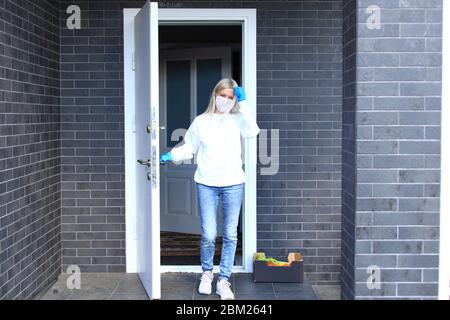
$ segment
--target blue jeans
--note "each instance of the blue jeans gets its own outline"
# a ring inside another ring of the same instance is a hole
[[[219,279],[229,279],[234,261],[237,242],[237,230],[244,191],[244,183],[227,186],[208,186],[200,183],[196,183],[200,213],[201,225],[201,265],[203,271],[213,271],[213,262],[215,250],[215,242],[217,234],[217,210],[219,195],[222,195],[222,232],[223,240],[220,265]]]

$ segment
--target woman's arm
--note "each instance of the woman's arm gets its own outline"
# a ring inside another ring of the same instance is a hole
[[[239,102],[240,109],[239,110],[242,116],[241,115],[241,120],[240,125],[241,135],[243,138],[247,138],[256,137],[260,131],[260,129],[256,122],[255,118],[254,117],[251,113],[247,100],[243,100]]]
[[[172,156],[172,161],[179,161],[193,158],[193,155],[197,152],[199,145],[199,138],[198,131],[197,118],[195,118],[186,132],[183,139],[184,143],[183,145],[172,148],[170,152]]]

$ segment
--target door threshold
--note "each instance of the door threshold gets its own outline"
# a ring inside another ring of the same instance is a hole
[[[177,272],[194,273],[202,273],[202,270],[200,265],[163,265],[159,268],[161,269],[161,273]],[[234,266],[232,269],[232,273],[249,273],[249,271],[246,271],[244,267],[242,266]],[[217,274],[220,270],[220,266],[214,266],[213,268],[213,272]]]

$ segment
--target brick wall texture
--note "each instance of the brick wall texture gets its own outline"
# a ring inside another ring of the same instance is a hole
[[[342,298],[347,299],[354,296],[354,291],[355,239],[356,171],[356,152],[355,148],[356,132],[356,124],[355,120],[356,110],[356,35],[356,0],[351,1],[346,1],[343,8],[343,44],[342,65],[343,69],[342,100],[342,199],[341,233],[342,235],[341,250],[341,272],[340,276],[341,292]]]
[[[55,280],[61,269],[61,216],[60,133],[59,110],[60,85],[59,70],[60,66],[59,7],[52,1],[16,1],[0,0],[0,299],[23,299],[32,297]]]
[[[355,207],[347,206],[343,219],[351,221],[345,224],[355,228],[344,237],[349,248],[354,247],[354,268],[350,259],[343,267],[350,280],[345,286],[344,296],[359,299],[437,299],[438,277],[440,166],[441,79],[442,25],[442,0],[404,0],[379,0],[375,1],[359,0],[353,5],[356,11],[356,82],[349,76],[345,81],[346,87],[353,85],[356,97],[355,106],[356,112],[355,119],[347,120],[355,123],[355,133],[349,127],[345,136],[356,135],[354,147],[347,146],[356,154],[356,200],[351,189],[347,192]],[[380,289],[371,289],[367,286],[368,268],[373,265],[381,268]],[[383,28],[375,29],[367,27],[367,21],[370,15],[366,10],[371,5],[377,5]],[[353,168],[353,156],[345,158],[344,167]],[[350,49],[345,56],[352,56]],[[354,276],[354,286],[350,285]]]
[[[272,176],[257,174],[257,246],[269,255],[284,256],[291,250],[301,250],[305,257],[305,269],[310,281],[316,283],[337,283],[339,278],[340,258],[341,97],[342,7],[340,1],[179,1],[173,2],[161,1],[159,6],[212,8],[223,7],[257,7],[257,80],[258,92],[257,121],[262,129],[279,129],[280,143],[280,164],[278,173]],[[62,204],[62,224],[63,268],[72,263],[80,265],[84,271],[125,271],[124,155],[123,110],[123,50],[122,9],[126,7],[139,8],[145,1],[61,1],[61,16],[66,17],[65,8],[71,4],[79,4],[82,14],[82,30],[68,30],[61,18]]]

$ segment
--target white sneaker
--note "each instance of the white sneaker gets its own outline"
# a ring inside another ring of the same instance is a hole
[[[232,300],[234,299],[234,295],[230,288],[231,285],[232,284],[227,281],[223,279],[219,279],[221,280],[218,280],[216,288],[216,294],[220,295],[222,301],[223,300]]]
[[[212,272],[210,271],[204,271],[201,277],[201,281],[199,286],[198,291],[201,294],[211,294],[212,289],[210,288],[213,286],[211,286],[214,276]]]

